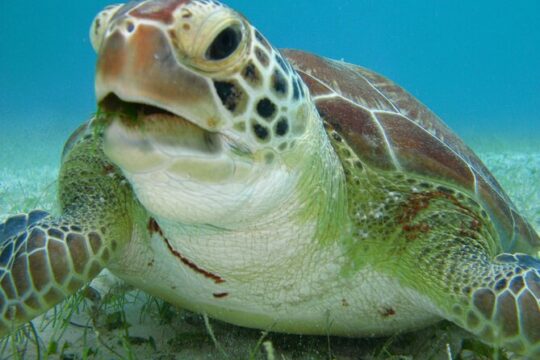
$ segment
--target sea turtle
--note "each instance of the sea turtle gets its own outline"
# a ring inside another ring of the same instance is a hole
[[[98,55],[96,81],[98,113],[66,142],[59,179],[60,217],[38,210],[10,217],[0,227],[0,334],[6,334],[72,294],[106,267],[124,281],[178,306],[239,325],[289,333],[364,336],[382,335],[415,329],[447,318],[489,343],[531,356],[540,356],[540,261],[531,255],[539,249],[540,239],[479,159],[434,114],[398,85],[367,69],[298,51],[277,51],[242,15],[213,0],[144,0],[106,8],[93,23],[90,37]]]

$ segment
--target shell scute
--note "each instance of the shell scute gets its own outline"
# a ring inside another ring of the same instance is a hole
[[[393,167],[392,159],[385,150],[384,145],[385,140],[379,128],[373,122],[369,112],[361,108],[356,107],[344,101],[334,100],[321,100],[317,105],[318,110],[322,118],[327,119],[328,123],[339,133],[347,139],[350,143],[354,144],[355,150],[359,153],[362,160],[371,165],[390,171]]]
[[[440,145],[434,137],[426,136],[425,131],[413,124],[407,121],[403,121],[402,116],[398,114],[382,113],[376,114],[377,119],[385,131],[390,147],[395,154],[402,168],[415,173],[445,180],[451,179],[455,183],[462,184],[463,187],[470,191],[474,191],[475,182],[475,178],[470,167],[464,162],[452,151],[448,148]],[[402,135],[407,133],[407,137]]]
[[[359,106],[369,109],[375,109],[390,111],[395,111],[393,104],[386,98],[379,96],[373,96],[374,88],[366,78],[352,68],[342,66],[340,62],[329,60],[299,51],[285,51],[284,53],[295,67],[302,70],[299,73],[310,89],[312,96],[315,96],[335,93]],[[314,86],[315,82],[319,86]]]

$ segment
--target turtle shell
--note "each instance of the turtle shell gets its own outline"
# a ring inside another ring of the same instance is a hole
[[[402,88],[380,75],[359,66],[323,58],[304,52],[293,50],[283,50],[284,54],[308,86],[321,117],[343,137],[362,160],[373,168],[384,170],[412,173],[450,184],[473,195],[487,210],[497,229],[503,251],[531,252],[540,249],[540,238],[528,222],[524,219],[496,180],[479,158],[430,110]]]

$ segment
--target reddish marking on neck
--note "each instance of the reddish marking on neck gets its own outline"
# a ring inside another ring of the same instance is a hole
[[[460,235],[476,238],[478,233],[482,228],[482,223],[475,212],[465,206],[453,195],[446,191],[439,190],[413,194],[402,207],[403,211],[398,217],[398,222],[402,225],[402,229],[406,234],[407,240],[415,240],[420,233],[427,233],[432,229],[427,223],[413,224],[419,213],[428,208],[433,200],[440,199],[446,199],[456,206],[464,214],[469,215],[472,219],[471,224],[462,224]]]
[[[164,235],[159,225],[155,219],[150,218],[148,225],[148,229],[151,234],[156,233],[160,235],[164,240],[170,252],[176,257],[185,265],[194,271],[202,275],[218,284],[224,283],[226,281],[219,276],[201,268],[181,254],[180,252],[173,248],[168,239]],[[227,295],[223,295],[222,297]]]
[[[381,309],[380,313],[382,317],[387,318],[395,315],[396,313],[396,311],[392,308],[384,308],[382,309]]]
[[[219,298],[217,299],[226,297],[230,294],[226,292],[222,292],[224,293],[215,293],[213,294],[214,298]]]
[[[150,218],[148,225],[148,229],[151,234],[156,233],[157,233],[161,236],[164,237],[163,233],[159,225],[155,219],[154,218]]]

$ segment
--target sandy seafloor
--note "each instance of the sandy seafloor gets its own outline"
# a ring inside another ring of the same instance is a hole
[[[414,333],[380,339],[351,339],[284,335],[272,333],[262,336],[262,331],[245,329],[210,320],[217,346],[212,339],[202,316],[174,308],[133,289],[118,288],[98,309],[86,300],[67,322],[61,320],[67,315],[58,307],[33,322],[40,338],[38,347],[33,336],[17,338],[17,346],[5,342],[0,354],[0,359],[36,359],[39,353],[42,358],[61,359],[262,359],[270,358],[285,359],[447,359],[449,353],[456,357],[476,359],[493,357],[480,343],[470,339],[461,341],[467,334],[447,322]],[[60,126],[37,125],[33,128],[12,123],[4,131],[0,145],[0,216],[35,208],[54,209],[58,165],[61,148],[70,130]],[[536,229],[540,231],[540,148],[534,137],[529,141],[473,134],[466,138],[498,179],[514,201]],[[75,308],[65,304],[64,309]],[[14,355],[15,347],[20,350]]]

